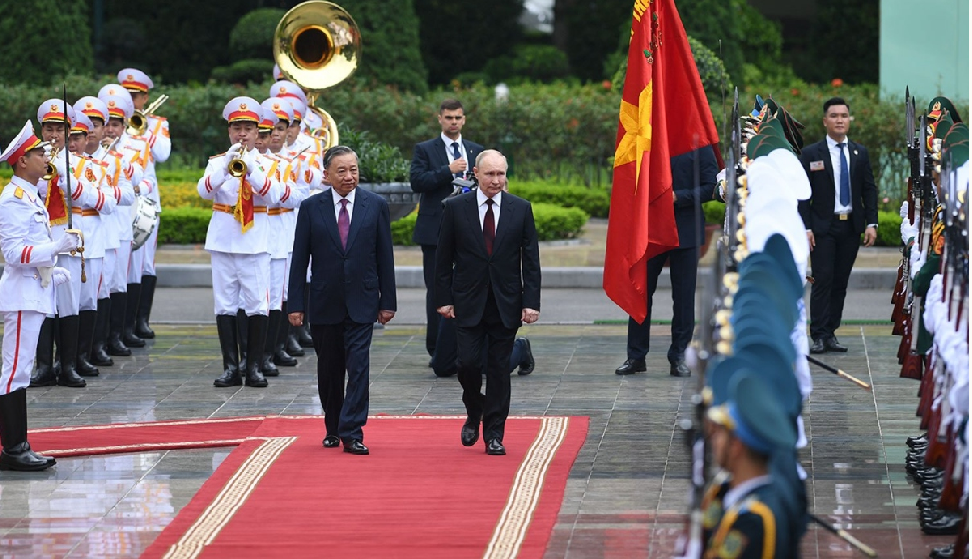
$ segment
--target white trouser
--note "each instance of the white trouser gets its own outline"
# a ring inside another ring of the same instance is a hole
[[[32,311],[11,311],[3,313],[4,319],[4,334],[2,344],[2,373],[0,373],[0,394],[8,394],[16,390],[25,388],[29,385],[30,377],[34,364],[40,329],[45,318],[43,313]]]
[[[215,304],[215,315],[236,315],[238,309],[243,309],[248,316],[257,315],[268,315],[270,295],[270,253],[252,254],[237,254],[211,251],[212,280]]]
[[[62,317],[78,315],[80,308],[81,278],[81,259],[78,257],[74,257],[64,254],[58,255],[57,265],[68,270],[72,281],[67,282],[55,287],[56,299],[56,310],[58,315]]]
[[[116,249],[106,249],[102,265],[102,269],[101,278],[99,282],[97,297],[101,299],[109,298],[111,290],[110,288],[112,283],[117,253]]]
[[[150,235],[150,236],[145,242],[140,250],[143,254],[143,260],[141,270],[142,275],[156,275],[155,260],[157,248],[158,223]]]
[[[284,292],[286,288],[287,272],[287,258],[271,259],[270,264],[270,274],[269,293],[270,291],[269,306],[269,310],[281,310]]]
[[[142,269],[145,251],[143,247],[137,250],[132,250],[128,268],[126,281],[130,284],[140,284],[141,282]]]
[[[112,273],[112,279],[109,286],[111,293],[127,293],[127,285],[128,269],[130,265],[131,257],[131,241],[125,241],[123,240],[116,251],[116,255],[114,269]]]
[[[102,281],[102,275],[104,258],[85,258],[85,271],[86,281],[81,284],[80,297],[80,303],[79,307],[81,311],[97,310],[97,301],[99,297]]]
[[[289,300],[289,286],[290,274],[292,259],[292,252],[288,252],[286,260],[285,271],[285,276],[283,284],[282,297],[282,301],[285,302]]]

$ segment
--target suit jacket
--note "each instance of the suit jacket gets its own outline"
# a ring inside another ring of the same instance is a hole
[[[811,198],[799,202],[799,210],[806,228],[818,236],[827,232],[834,217],[836,189],[834,171],[828,146],[825,139],[805,148],[799,156],[811,183]],[[848,141],[850,179],[852,211],[850,219],[855,233],[864,233],[866,224],[878,224],[877,201],[877,192],[867,150],[862,144]],[[811,163],[823,161],[824,169],[810,170]]]
[[[671,169],[673,181],[673,189],[676,195],[675,208],[675,216],[679,239],[679,248],[692,248],[704,243],[704,236],[705,217],[700,205],[713,199],[713,194],[716,188],[716,177],[719,170],[712,146],[707,146],[696,150],[671,158]],[[699,163],[699,184],[697,190],[695,175],[695,153],[698,153]]]
[[[374,323],[380,310],[397,310],[394,264],[388,203],[383,197],[363,189],[357,188],[346,248],[342,250],[331,188],[308,198],[301,204],[296,227],[289,286],[288,312],[308,312],[304,307],[305,273],[310,260],[311,265],[310,302],[309,316],[313,324],[339,324],[347,317],[357,323]]]
[[[446,154],[446,146],[440,136],[415,145],[410,171],[411,189],[421,195],[419,210],[413,234],[413,242],[420,245],[437,245],[439,230],[442,217],[442,203],[454,190],[452,183],[454,177],[449,168],[450,161]],[[477,155],[483,151],[483,146],[463,139],[462,143],[466,152],[468,165],[467,172],[471,173]]]
[[[523,307],[539,310],[541,277],[538,240],[531,206],[529,202],[506,192],[502,193],[499,219],[495,233],[492,255],[488,255],[479,218],[476,190],[445,201],[436,257],[436,308],[453,304],[458,327],[473,327],[481,321],[487,300],[488,290],[492,290],[504,326],[513,329],[520,327]]]

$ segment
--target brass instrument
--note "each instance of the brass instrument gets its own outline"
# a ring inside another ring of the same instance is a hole
[[[307,108],[321,117],[327,134],[322,142],[324,150],[339,144],[339,138],[336,122],[328,113],[314,106],[316,99],[321,91],[339,83],[352,74],[358,65],[361,53],[361,38],[360,31],[350,14],[338,5],[322,0],[312,0],[302,3],[289,10],[278,23],[273,39],[274,59],[285,76],[307,91]]]
[[[246,164],[242,157],[242,153],[237,151],[227,165],[227,172],[232,176],[236,178],[244,177],[247,173],[248,169]]]
[[[148,121],[148,117],[153,115],[156,110],[164,103],[168,100],[169,96],[163,94],[143,110],[135,110],[133,114],[129,119],[126,131],[130,136],[140,136],[144,134],[147,129]]]

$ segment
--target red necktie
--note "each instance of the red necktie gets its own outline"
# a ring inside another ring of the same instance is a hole
[[[492,208],[494,201],[490,198],[486,199],[487,208],[483,222],[483,232],[484,240],[486,245],[487,253],[491,256],[493,249],[493,242],[495,238],[495,220]]]
[[[350,220],[347,208],[348,200],[344,198],[340,200],[341,208],[339,212],[338,225],[339,233],[343,249],[347,249],[347,244]]]

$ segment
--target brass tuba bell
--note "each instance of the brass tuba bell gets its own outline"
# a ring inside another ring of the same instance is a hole
[[[284,75],[307,92],[308,109],[320,116],[327,131],[324,149],[338,145],[338,134],[336,122],[329,114],[315,106],[316,97],[323,90],[341,82],[353,73],[358,66],[361,53],[361,39],[360,30],[349,13],[338,5],[324,0],[311,0],[297,5],[286,13],[278,24],[273,39],[273,51],[275,61]]]

